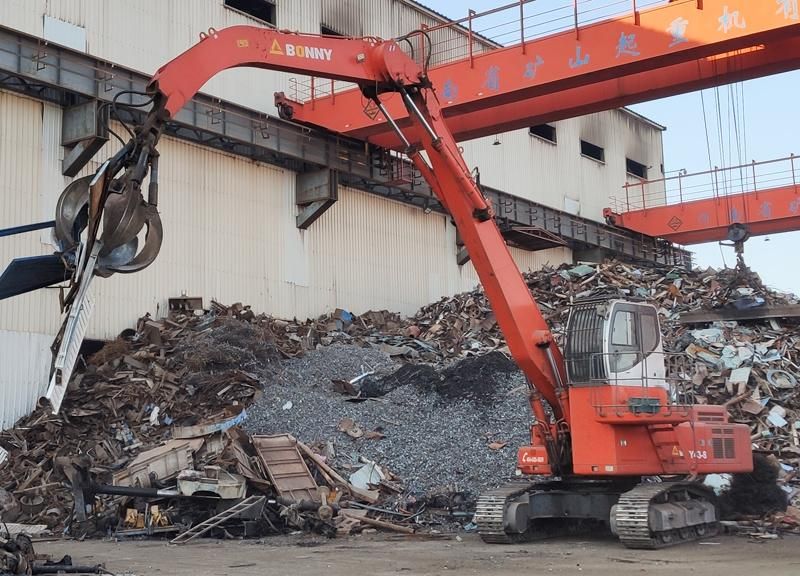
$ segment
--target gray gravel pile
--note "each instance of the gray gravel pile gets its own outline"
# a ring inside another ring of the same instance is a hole
[[[245,428],[252,433],[290,433],[306,443],[332,444],[335,452],[334,464],[344,475],[357,469],[360,455],[377,462],[399,477],[406,489],[415,494],[428,495],[464,492],[474,497],[485,489],[504,482],[514,473],[517,447],[529,441],[530,412],[526,398],[524,378],[509,359],[498,353],[467,359],[440,371],[428,366],[399,365],[379,350],[338,344],[313,350],[300,358],[283,361],[265,374],[264,396],[249,408]],[[332,379],[349,380],[367,371],[376,371],[362,385],[379,391],[380,396],[357,402],[333,390]],[[344,418],[352,419],[365,434],[354,439],[337,428]]]

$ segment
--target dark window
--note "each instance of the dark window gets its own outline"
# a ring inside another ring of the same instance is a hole
[[[647,179],[647,166],[633,160],[626,158],[626,169],[627,173],[642,179]]]
[[[224,5],[242,12],[257,19],[276,26],[276,7],[274,2],[267,0],[224,0]]]
[[[540,125],[533,126],[529,128],[529,134],[543,139],[547,141],[555,144],[557,142],[556,131],[556,127],[552,125],[548,124],[538,124]]]
[[[659,343],[660,337],[658,321],[654,310],[643,310],[640,315],[641,323],[642,345],[642,353],[648,354],[655,350]]]
[[[626,310],[619,310],[614,313],[612,320],[610,370],[615,373],[620,373],[632,369],[639,361],[639,349],[636,322],[637,315],[633,312]]]
[[[600,147],[583,140],[581,140],[581,154],[587,157],[591,158],[600,162],[604,162],[604,149]]]
[[[345,35],[323,24],[321,24],[320,27],[320,32],[322,35],[333,36],[338,36],[342,37]]]

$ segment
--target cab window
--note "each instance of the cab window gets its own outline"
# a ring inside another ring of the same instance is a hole
[[[636,324],[636,312],[625,310],[619,310],[614,313],[612,322],[610,368],[613,373],[620,373],[631,369],[639,362],[641,357]]]
[[[616,346],[636,346],[635,313],[628,311],[617,311],[614,316],[611,343]]]
[[[643,310],[640,315],[641,323],[642,347],[642,353],[648,354],[655,350],[659,343],[660,336],[657,318],[653,310]]]

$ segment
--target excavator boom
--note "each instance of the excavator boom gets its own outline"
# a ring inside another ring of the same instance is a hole
[[[209,79],[228,68],[251,67],[314,75],[358,84],[364,97],[372,100],[387,114],[380,98],[383,93],[399,93],[411,122],[412,135],[406,136],[398,129],[398,138],[420,142],[420,146],[407,146],[405,151],[454,218],[514,358],[526,375],[532,387],[532,407],[546,439],[555,453],[555,424],[551,429],[542,398],[547,401],[557,422],[568,418],[564,385],[565,371],[559,350],[493,218],[492,208],[482,194],[465,163],[454,138],[443,121],[440,104],[424,70],[401,50],[397,42],[368,38],[355,39],[297,34],[246,26],[237,26],[221,30],[211,29],[201,36],[201,41],[159,69],[150,82],[148,92],[154,105],[133,139],[90,186],[90,230],[96,230],[110,189],[133,200],[153,205],[157,202],[157,143],[166,121],[175,116]],[[149,166],[151,170],[147,203],[139,191]],[[115,249],[102,234],[99,238],[107,251]],[[121,222],[114,229],[127,229],[133,223]],[[68,305],[78,293],[76,288],[67,299]],[[86,281],[92,274],[80,274]]]

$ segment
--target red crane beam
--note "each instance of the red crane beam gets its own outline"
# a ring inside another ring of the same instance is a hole
[[[463,140],[657,98],[795,69],[800,61],[800,21],[781,11],[774,2],[746,2],[742,0],[689,0],[671,3],[622,18],[614,19],[481,54],[430,69],[430,77],[439,94],[448,123],[457,139]],[[300,104],[285,100],[292,110],[293,119],[388,147],[401,147],[382,115],[366,115],[360,90],[349,90]],[[403,126],[408,118],[399,99],[390,97],[385,104],[390,114]]]
[[[751,236],[787,232],[800,229],[800,187],[795,166],[796,157],[782,159],[669,178],[625,186],[625,198],[615,202],[615,210],[608,208],[603,212],[607,220],[617,226],[650,236],[663,238],[679,244],[695,244],[730,239],[729,232],[733,227],[746,230]],[[681,202],[681,197],[695,197],[708,196]],[[667,203],[667,198],[678,199],[676,203]]]
[[[714,58],[707,58],[650,71],[599,82],[585,86],[546,94],[522,101],[465,113],[459,113],[445,109],[445,114],[457,140],[462,141],[570,118],[736,82],[744,81],[798,69],[800,54],[800,37],[777,42],[758,48],[730,53]],[[372,135],[353,135],[385,148],[400,149],[400,144],[393,132],[387,132],[381,125],[368,130]]]

